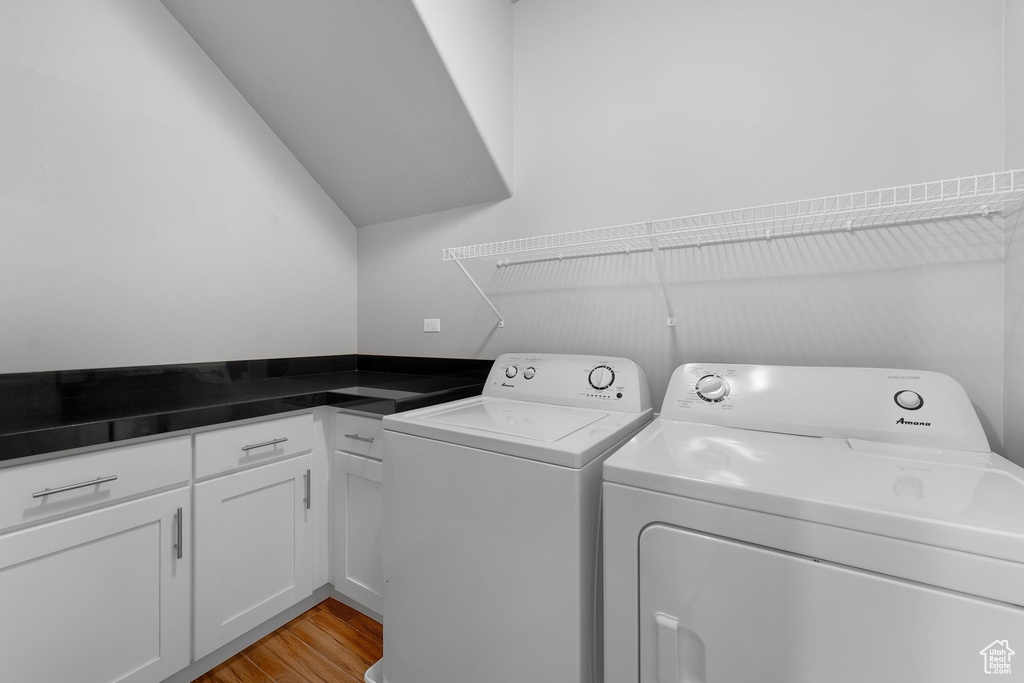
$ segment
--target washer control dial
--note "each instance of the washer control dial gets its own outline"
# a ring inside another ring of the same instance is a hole
[[[506,377],[510,379],[515,377],[518,372],[518,368],[514,365],[509,365],[505,371]]]
[[[723,377],[713,374],[702,376],[697,382],[695,388],[698,396],[705,401],[710,402],[721,402],[729,394],[730,388],[729,384]]]
[[[898,406],[907,410],[917,410],[923,406],[923,398],[917,393],[910,390],[901,390],[895,394],[894,399]]]
[[[614,382],[615,378],[615,374],[611,367],[604,365],[593,368],[590,372],[589,377],[589,384],[596,390],[604,390],[611,386]]]
[[[528,380],[532,379],[535,375],[536,371],[534,367],[527,367],[523,372],[523,378]]]

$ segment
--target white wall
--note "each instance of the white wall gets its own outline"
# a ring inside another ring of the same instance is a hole
[[[513,188],[512,161],[512,21],[513,6],[510,0],[413,0],[414,5],[496,164],[508,188]]]
[[[997,0],[872,0],[856,3],[786,2],[557,0],[517,3],[514,10],[514,197],[510,200],[364,228],[359,232],[359,349],[363,352],[491,358],[510,350],[615,354],[632,357],[646,367],[658,405],[672,368],[685,361],[891,366],[945,371],[963,383],[976,403],[994,446],[1002,435],[1002,233],[997,221],[921,226],[897,230],[667,253],[672,295],[680,320],[677,328],[668,328],[649,255],[616,256],[496,269],[485,263],[467,263],[507,318],[503,330],[454,265],[440,262],[442,248],[996,170],[1003,166],[1002,4]],[[442,334],[422,334],[423,317],[441,317]]]
[[[1005,383],[1004,387],[1005,441],[1004,450],[1008,457],[1024,466],[1024,369],[1024,212],[1020,211],[1006,218],[1006,258],[1004,267],[1005,327]],[[1024,0],[1005,0],[1005,99],[1006,169],[1024,169]]]
[[[4,0],[0,10],[0,372],[344,353],[355,351],[356,235],[348,220],[157,0]]]

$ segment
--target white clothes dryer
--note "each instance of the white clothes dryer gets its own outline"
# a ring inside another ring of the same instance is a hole
[[[601,466],[609,454],[634,435],[653,417],[647,381],[641,366],[622,358],[536,354],[504,354],[494,363],[481,396],[384,417],[384,648],[383,679],[388,683],[590,683],[594,662],[596,582]]]
[[[1024,470],[991,451],[975,411],[960,384],[943,374],[902,370],[693,364],[678,367],[671,379],[661,416],[604,463],[605,676],[608,683],[961,683],[1024,678]]]

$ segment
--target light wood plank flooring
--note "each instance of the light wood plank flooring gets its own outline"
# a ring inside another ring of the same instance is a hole
[[[252,645],[198,679],[194,683],[307,683],[364,683],[363,673],[382,656],[382,625],[338,601],[328,599]]]

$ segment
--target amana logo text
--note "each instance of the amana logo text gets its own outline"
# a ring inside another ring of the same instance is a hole
[[[896,424],[910,425],[921,426],[931,426],[931,422],[922,422],[908,421],[903,418],[901,418],[896,421]]]

